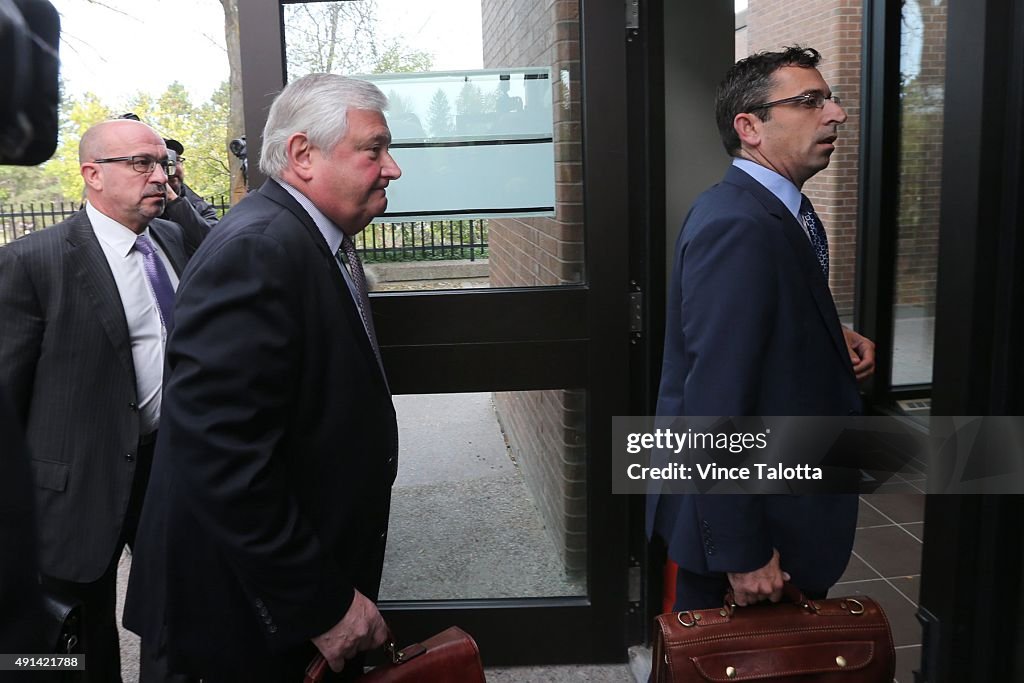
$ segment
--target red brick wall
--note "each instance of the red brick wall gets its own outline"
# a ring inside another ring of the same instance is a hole
[[[736,39],[745,41],[748,53],[799,43],[816,48],[824,55],[820,70],[835,92],[840,95],[850,118],[843,128],[829,167],[805,185],[805,193],[811,197],[828,230],[831,252],[830,284],[841,316],[851,315],[854,297],[860,121],[861,33],[862,21],[861,0],[823,0],[813,3],[794,3],[781,0],[750,0],[746,18],[746,29]],[[932,307],[934,303],[938,242],[938,220],[941,167],[942,87],[945,77],[946,3],[919,2],[924,28],[920,75],[905,88],[903,119],[901,123],[899,232],[897,240],[896,305],[911,304]]]
[[[585,391],[543,390],[539,391],[499,392],[493,394],[499,420],[507,437],[512,456],[519,465],[529,489],[562,558],[567,574],[574,577],[583,577],[586,566],[586,535],[587,529],[586,496],[585,424],[586,410]]]
[[[555,218],[492,219],[489,236],[491,285],[495,287],[552,285],[582,282],[584,277],[583,258],[582,151],[580,117],[579,7],[576,0],[481,0],[483,32],[483,60],[485,68],[536,66],[551,67],[553,130],[555,149]],[[569,73],[568,93],[563,92],[562,70]]]
[[[783,46],[798,44],[815,48],[822,54],[823,59],[819,69],[835,94],[840,96],[850,119],[842,126],[830,166],[805,184],[804,192],[811,199],[827,230],[830,246],[830,286],[841,316],[852,316],[854,301],[859,156],[860,118],[861,37],[862,12],[860,0],[821,0],[811,3],[797,3],[780,0],[749,0],[746,21],[747,53],[778,49]]]
[[[579,9],[577,0],[481,0],[483,33],[483,60],[485,68],[537,66],[551,68],[555,179],[555,218],[494,219],[489,221],[490,284],[494,287],[553,285],[584,282],[582,151],[581,143]],[[494,393],[496,410],[512,452],[570,575],[579,576],[586,567],[586,490],[584,433],[585,393],[580,391],[549,390],[543,391]],[[568,90],[563,85],[562,71],[568,71]]]

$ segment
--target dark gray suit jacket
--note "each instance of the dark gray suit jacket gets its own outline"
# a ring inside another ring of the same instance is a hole
[[[297,680],[315,652],[310,640],[341,621],[357,590],[375,600],[381,577],[391,490],[397,467],[397,425],[390,393],[338,264],[312,219],[280,185],[271,180],[244,198],[209,235],[188,266],[178,291],[175,328],[167,347],[168,366],[156,460],[141,519],[124,615],[124,625],[152,642],[166,628],[167,655],[172,669],[218,680],[275,681]]]
[[[98,579],[109,566],[119,544],[136,470],[149,470],[137,457],[140,428],[136,379],[127,324],[114,278],[84,209],[59,224],[27,236],[0,249],[0,384],[6,388],[27,436],[35,485],[41,571],[51,578],[87,583]],[[151,232],[180,274],[187,257],[178,225],[157,219],[150,224]]]

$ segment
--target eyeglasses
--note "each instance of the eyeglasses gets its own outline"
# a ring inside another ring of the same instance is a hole
[[[175,165],[169,158],[157,159],[144,155],[137,155],[133,156],[127,156],[92,160],[95,163],[130,162],[134,171],[143,174],[151,174],[158,164],[169,176],[173,172]]]
[[[794,103],[798,103],[808,108],[815,108],[819,109],[823,108],[826,101],[830,100],[837,105],[841,105],[841,100],[839,96],[833,95],[826,96],[822,93],[818,92],[812,92],[773,101],[752,106],[748,110],[748,113],[758,109],[769,108],[778,105]]]

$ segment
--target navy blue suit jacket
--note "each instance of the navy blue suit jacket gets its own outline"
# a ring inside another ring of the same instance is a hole
[[[806,235],[796,219],[774,195],[742,170],[731,166],[723,181],[700,196],[688,216],[678,239],[668,299],[665,350],[657,410],[659,416],[793,416],[858,414],[862,406],[834,303]],[[854,495],[803,496],[787,495],[653,495],[648,498],[648,534],[655,532],[666,541],[670,557],[687,570],[701,574],[751,571],[768,563],[774,547],[795,584],[806,590],[826,590],[840,577],[848,561],[855,529],[857,501]]]

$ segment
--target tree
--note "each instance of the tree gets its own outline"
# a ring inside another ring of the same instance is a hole
[[[450,104],[447,96],[443,89],[438,88],[431,101],[428,117],[428,125],[431,135],[435,137],[446,137],[452,135],[454,131]]]
[[[233,205],[245,195],[246,190],[241,171],[241,161],[227,151],[230,141],[245,135],[244,112],[241,77],[240,42],[238,16],[238,0],[221,0],[225,18],[225,36],[229,65],[228,98],[228,116],[226,134],[222,142],[229,162],[231,199]]]
[[[344,1],[291,4],[284,5],[285,46],[288,78],[293,80],[309,73],[337,73],[347,75],[426,71],[432,66],[433,56],[422,51],[404,49],[396,38],[384,38],[379,26],[376,0],[365,0],[361,2]]]
[[[62,114],[59,144],[53,158],[42,165],[41,170],[57,179],[63,199],[73,201],[80,201],[84,192],[84,184],[81,177],[78,155],[78,144],[82,136],[88,128],[97,123],[112,118],[117,115],[93,93],[87,93],[79,99],[67,97],[61,102],[61,108],[66,114]]]
[[[456,111],[459,116],[480,114],[485,111],[484,99],[482,92],[478,86],[467,80],[464,85],[459,94],[456,101]]]

